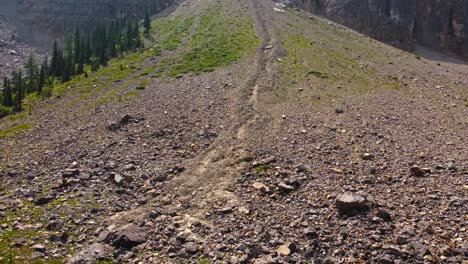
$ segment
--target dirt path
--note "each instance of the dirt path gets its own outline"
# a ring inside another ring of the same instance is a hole
[[[185,164],[188,170],[174,180],[172,184],[177,190],[181,203],[188,203],[192,205],[189,213],[200,216],[205,214],[207,209],[211,208],[214,204],[223,204],[228,207],[238,206],[239,202],[234,194],[226,189],[237,175],[245,169],[246,164],[244,160],[249,160],[249,155],[245,141],[248,136],[246,132],[259,118],[262,113],[258,113],[257,105],[259,89],[270,86],[272,81],[272,73],[270,69],[273,62],[273,52],[277,47],[272,33],[266,28],[265,23],[258,10],[259,2],[255,0],[248,4],[253,7],[251,11],[254,18],[256,31],[262,40],[262,44],[258,49],[256,53],[255,65],[251,75],[243,85],[237,89],[233,99],[237,104],[231,113],[231,121],[228,128],[224,131],[211,147],[198,157]],[[196,197],[191,194],[200,189]]]

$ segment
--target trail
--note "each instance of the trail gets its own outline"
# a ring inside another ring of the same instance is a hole
[[[232,122],[226,131],[222,133],[216,142],[200,156],[186,164],[188,170],[177,178],[172,184],[177,187],[181,203],[190,204],[192,214],[202,215],[209,204],[223,203],[227,206],[234,206],[239,204],[234,194],[226,190],[233,179],[247,164],[241,161],[249,156],[246,141],[249,128],[258,121],[262,114],[258,108],[258,97],[261,89],[272,85],[272,75],[271,66],[273,62],[272,55],[277,45],[274,35],[268,30],[259,10],[260,6],[259,0],[249,0],[251,6],[257,34],[262,40],[261,46],[257,50],[254,71],[243,86],[239,88],[234,101],[241,102],[232,112]],[[192,194],[195,190],[202,190],[195,198]]]
[[[167,196],[174,197],[169,207],[176,207],[175,209],[185,208],[185,214],[181,224],[181,229],[195,221],[202,221],[207,211],[212,209],[213,205],[223,204],[224,207],[240,206],[240,202],[236,195],[229,190],[229,185],[233,183],[233,179],[248,166],[247,160],[252,157],[248,150],[248,142],[249,133],[262,118],[264,114],[259,108],[259,95],[262,90],[273,86],[273,76],[272,65],[274,61],[273,55],[278,48],[275,36],[267,27],[260,11],[261,3],[257,0],[244,0],[250,7],[257,35],[261,40],[261,44],[257,49],[252,73],[242,85],[236,89],[230,101],[238,103],[231,109],[229,126],[221,133],[214,143],[199,155],[183,164],[186,170],[171,181],[165,192]],[[134,210],[123,212],[113,216],[111,222],[118,223],[141,216],[143,218],[150,209],[145,205]],[[148,204],[160,204],[156,202]]]

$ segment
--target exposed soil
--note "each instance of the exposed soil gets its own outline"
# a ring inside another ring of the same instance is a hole
[[[177,51],[167,52],[157,59],[145,59],[140,68],[124,79],[103,88],[77,101],[83,93],[72,87],[60,98],[37,103],[33,113],[20,119],[8,118],[0,121],[0,131],[22,123],[31,124],[32,130],[0,139],[0,262],[8,260],[8,252],[15,252],[16,263],[30,263],[33,259],[47,263],[417,263],[431,262],[462,263],[468,261],[468,250],[466,230],[468,156],[467,69],[465,64],[418,57],[372,40],[348,29],[301,11],[285,10],[271,1],[239,0],[228,4],[252,15],[257,35],[263,41],[255,53],[232,64],[201,75],[187,74],[178,78],[155,78],[141,73]],[[183,2],[171,16],[181,19],[196,14],[211,4],[210,0]],[[149,84],[134,97],[105,104],[92,104],[115,89],[122,95],[135,90],[145,79]],[[304,38],[291,40],[291,35]]]

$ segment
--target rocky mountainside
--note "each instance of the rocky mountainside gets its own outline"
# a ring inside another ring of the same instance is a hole
[[[294,263],[465,263],[468,259],[466,215],[468,208],[468,65],[464,61],[432,51],[432,56],[419,57],[365,36],[331,21],[304,11],[284,8],[270,0],[185,0],[170,14],[156,19],[142,49],[109,61],[107,66],[54,87],[51,99],[29,98],[27,110],[0,120],[0,263],[70,263],[75,264],[136,263],[227,263],[231,264]]]
[[[331,19],[377,39],[405,49],[411,50],[416,43],[432,48],[453,52],[468,57],[468,2],[463,0],[449,0],[445,1],[433,0],[373,0],[369,1],[355,0],[292,0],[288,2],[302,9],[321,14]]]
[[[18,34],[15,28],[13,21],[6,17],[0,15],[0,79],[3,80],[3,77],[8,76],[15,70],[23,70],[23,66],[27,59],[31,54],[37,59],[40,60],[45,55],[37,49],[32,47],[26,43],[20,40],[21,38]]]
[[[64,32],[73,31],[76,26],[80,26],[83,30],[94,25],[99,21],[109,18],[114,18],[124,14],[131,15],[135,14],[141,17],[143,17],[147,9],[153,14],[160,12],[176,2],[175,0],[81,0],[77,1],[73,0],[46,0],[42,1],[28,0],[2,0],[6,1],[8,6],[12,7],[16,4],[16,13],[11,10],[8,12],[11,18],[15,19],[18,30],[20,34],[26,36],[34,43],[43,47],[50,48],[51,39],[52,40],[63,36]]]

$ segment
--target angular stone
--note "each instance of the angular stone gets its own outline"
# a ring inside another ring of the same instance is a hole
[[[38,252],[45,253],[46,251],[46,247],[42,245],[38,244],[34,245],[31,248],[36,251]]]
[[[147,235],[145,230],[136,227],[131,225],[123,228],[117,231],[113,240],[113,245],[118,248],[131,248],[147,241]]]
[[[74,168],[72,169],[67,169],[63,171],[62,172],[62,177],[67,178],[69,178],[77,176],[81,173],[80,172],[78,169]]]
[[[79,252],[74,256],[71,258],[69,263],[74,264],[91,264],[96,263],[96,260],[102,260],[108,258],[112,256],[113,248],[110,246],[105,244],[95,243],[88,246]]]
[[[426,172],[424,170],[417,166],[413,166],[410,168],[410,172],[412,176],[421,177],[423,177],[424,176]]]
[[[185,245],[186,252],[192,255],[196,254],[198,252],[198,248],[196,244],[192,242],[190,242]]]
[[[270,192],[270,188],[264,184],[259,182],[254,182],[252,185],[254,188],[263,192],[268,193]]]
[[[294,189],[296,188],[283,182],[282,181],[279,185],[278,183],[278,189],[282,192],[288,192],[296,190]]]
[[[297,246],[296,244],[292,242],[288,242],[280,246],[276,251],[279,255],[288,256],[297,251]]]
[[[369,207],[368,207],[366,198],[360,195],[354,194],[342,194],[337,196],[336,200],[335,205],[340,212],[344,214],[347,214],[352,213],[358,211],[368,210]]]

